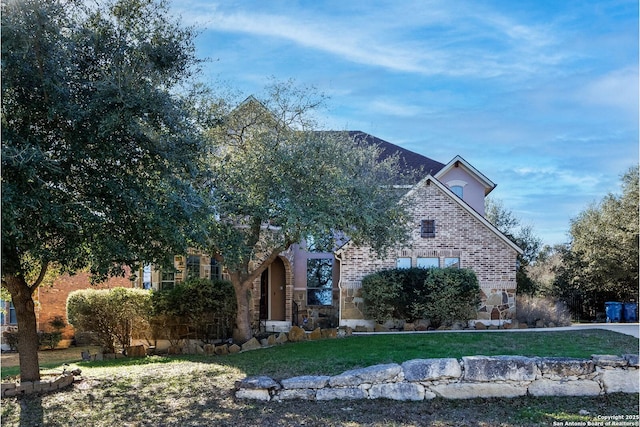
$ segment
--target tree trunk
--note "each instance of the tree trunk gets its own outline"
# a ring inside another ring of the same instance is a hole
[[[243,282],[236,278],[232,278],[232,283],[235,290],[237,306],[236,323],[233,332],[233,337],[234,342],[241,344],[249,340],[253,336],[251,325],[252,304],[251,289],[252,282],[247,281]]]
[[[18,325],[18,345],[20,369],[20,376],[21,382],[40,380],[38,353],[39,344],[34,302],[32,297],[33,293],[33,289],[26,283],[24,276],[6,275],[5,280],[6,286],[11,295],[16,314]]]

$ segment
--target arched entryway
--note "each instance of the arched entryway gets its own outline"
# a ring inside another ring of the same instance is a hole
[[[262,274],[261,278],[260,295],[260,319],[265,320],[282,321],[286,320],[286,273],[283,261],[278,257]]]

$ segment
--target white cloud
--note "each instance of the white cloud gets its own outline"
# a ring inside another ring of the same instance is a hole
[[[341,11],[345,6],[323,13],[309,10],[291,8],[276,10],[257,6],[253,9],[225,8],[214,4],[197,7],[181,12],[188,22],[196,22],[212,31],[230,32],[277,38],[334,55],[344,60],[394,71],[431,75],[490,77],[509,74],[531,73],[548,63],[558,61],[558,55],[548,55],[551,39],[549,28],[541,28],[514,21],[496,11],[468,6],[461,9],[445,2],[415,3],[395,2],[379,8],[369,7],[354,15],[342,16]],[[492,40],[493,46],[480,48],[477,40]]]
[[[604,75],[598,76],[584,86],[578,95],[579,99],[592,105],[616,108],[637,116],[638,112],[639,75],[637,67],[626,67],[626,68],[615,70]]]

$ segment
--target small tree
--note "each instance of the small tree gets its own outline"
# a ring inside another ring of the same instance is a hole
[[[115,354],[116,346],[125,349],[130,346],[132,335],[135,330],[141,330],[147,327],[146,321],[147,315],[151,310],[151,295],[149,291],[139,289],[121,288],[101,290],[88,289],[75,291],[70,293],[67,300],[67,317],[76,330],[93,333],[106,352]]]
[[[55,316],[47,322],[49,326],[50,330],[46,331],[39,331],[39,340],[40,346],[44,346],[52,350],[56,348],[62,338],[62,331],[67,325],[63,317],[58,315],[59,316]]]

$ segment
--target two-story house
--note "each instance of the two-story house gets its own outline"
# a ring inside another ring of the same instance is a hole
[[[418,172],[414,181],[398,186],[412,202],[411,209],[413,228],[411,242],[397,249],[386,258],[377,258],[365,247],[357,247],[348,242],[334,252],[316,251],[313,242],[302,242],[291,247],[272,263],[253,284],[253,319],[255,326],[267,331],[286,331],[293,325],[307,326],[308,328],[338,326],[371,326],[373,322],[365,318],[360,290],[362,277],[382,269],[413,267],[457,267],[473,269],[480,282],[482,303],[478,310],[477,319],[486,324],[500,324],[514,317],[516,288],[516,259],[521,250],[484,218],[484,199],[497,185],[459,156],[444,164],[362,132],[354,131],[349,134],[359,142],[377,145],[383,149],[381,156],[398,155],[402,166],[409,171]],[[174,256],[175,271],[166,272],[147,270],[140,275],[138,286],[164,290],[189,277],[224,278],[223,268],[206,254],[195,252]]]
[[[473,270],[478,278],[481,290],[481,304],[477,311],[477,319],[486,324],[500,325],[515,317],[516,277],[516,259],[522,250],[484,218],[484,199],[497,186],[459,155],[446,164],[429,173],[409,190],[405,196],[411,200],[412,233],[410,242],[383,258],[378,258],[366,247],[357,247],[348,243],[334,253],[340,266],[339,292],[340,324],[354,327],[360,325],[372,326],[373,321],[365,319],[361,292],[361,280],[367,275],[384,269],[417,267],[422,268],[467,268]]]

